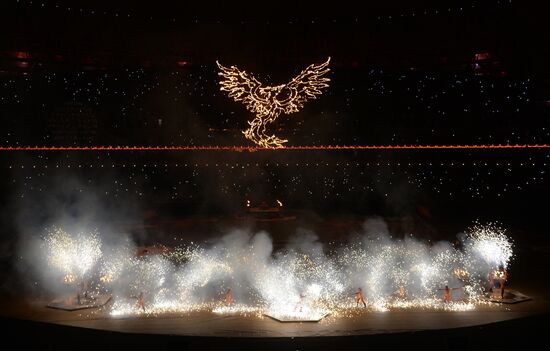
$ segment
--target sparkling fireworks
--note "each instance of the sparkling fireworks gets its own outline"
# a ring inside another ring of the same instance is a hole
[[[513,254],[512,243],[510,240],[505,234],[505,230],[495,225],[490,224],[484,226],[476,225],[469,229],[469,247],[488,264],[495,268],[502,266],[506,269]]]
[[[254,315],[260,317],[265,314],[284,320],[317,320],[328,314],[341,317],[356,315],[369,311],[386,311],[398,309],[423,309],[453,311],[466,311],[486,302],[484,295],[487,274],[493,272],[496,265],[507,267],[512,256],[512,245],[504,230],[492,225],[476,225],[464,238],[459,248],[446,243],[426,244],[412,238],[393,239],[383,230],[351,244],[335,247],[327,252],[314,235],[305,236],[284,250],[273,252],[271,240],[266,233],[253,234],[238,231],[225,236],[215,245],[208,247],[193,244],[147,255],[138,255],[132,247],[117,248],[103,254],[97,233],[71,235],[59,228],[49,232],[45,239],[48,265],[62,273],[67,284],[80,279],[85,275],[95,276],[96,283],[116,296],[110,312],[113,316],[211,311],[218,314]],[[225,293],[230,287],[234,298],[223,304]],[[355,300],[360,287],[367,306]]]
[[[281,113],[289,114],[297,112],[303,107],[305,102],[315,98],[322,93],[322,89],[327,88],[330,79],[323,76],[330,71],[328,67],[330,60],[330,56],[325,63],[317,64],[312,64],[305,69],[288,83],[275,86],[264,86],[252,75],[240,70],[236,66],[226,67],[217,62],[220,71],[219,75],[223,78],[220,82],[220,90],[225,91],[236,101],[242,101],[246,106],[248,110],[256,114],[255,118],[248,122],[249,128],[243,132],[246,138],[263,148],[282,148],[287,141],[279,138],[274,135],[266,136],[266,127],[275,121]]]
[[[48,265],[64,275],[63,280],[67,285],[83,278],[90,271],[102,256],[101,244],[101,240],[96,232],[86,233],[80,233],[76,235],[72,235],[60,228],[55,228],[48,232],[44,239],[44,247],[47,257],[47,261]]]

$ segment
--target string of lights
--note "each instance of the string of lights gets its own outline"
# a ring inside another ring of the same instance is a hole
[[[32,169],[40,168],[47,169],[72,168],[76,169],[89,168],[113,168],[117,167],[126,168],[163,168],[167,169],[173,167],[177,168],[198,167],[213,167],[240,168],[244,167],[248,168],[253,167],[316,167],[379,167],[447,167],[498,167],[502,168],[513,167],[547,167],[548,163],[537,161],[531,161],[481,162],[477,161],[463,162],[448,161],[446,162],[224,162],[175,163],[123,163],[101,164],[74,162],[52,165],[38,163],[30,165],[21,164],[17,165],[10,164],[6,168],[13,169],[23,169],[27,168]]]
[[[79,193],[100,188],[105,200],[125,197],[178,199],[193,205],[205,188],[212,192],[207,197],[213,201],[239,201],[243,198],[254,197],[258,189],[251,180],[261,178],[270,188],[268,196],[287,200],[307,198],[314,202],[325,203],[329,200],[349,205],[348,194],[362,193],[391,199],[399,194],[405,185],[410,190],[453,197],[492,198],[515,196],[518,192],[535,190],[544,185],[550,159],[548,151],[534,151],[529,149],[504,152],[498,150],[473,152],[467,151],[447,152],[443,151],[403,152],[403,156],[396,160],[389,151],[390,159],[378,158],[385,152],[348,152],[344,154],[315,152],[305,155],[298,151],[287,153],[247,153],[210,152],[195,154],[155,152],[148,153],[132,152],[31,152],[23,159],[11,159],[10,155],[5,153],[6,161],[2,167],[8,175],[8,182],[17,189],[17,195],[26,198],[42,194],[53,186],[51,182],[61,176],[81,179],[72,186],[72,192]],[[103,174],[113,174],[115,178],[104,184]],[[437,155],[444,155],[444,159],[438,160]],[[348,159],[349,154],[353,154],[353,159]]]
[[[288,146],[275,149],[267,147],[245,146],[0,146],[0,151],[237,151],[235,152],[249,151],[253,152],[267,150],[272,151],[277,150],[296,151],[294,150],[307,151],[313,151],[348,150],[352,151],[367,150],[473,150],[480,150],[519,149],[550,149],[550,144],[479,144],[475,145],[319,145],[297,146]]]

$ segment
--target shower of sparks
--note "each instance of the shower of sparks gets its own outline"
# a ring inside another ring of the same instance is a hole
[[[101,283],[106,284],[111,283],[120,277],[128,263],[133,256],[129,248],[117,248],[109,252],[105,252],[100,268],[100,278]]]
[[[216,62],[220,70],[219,75],[223,78],[220,82],[221,90],[226,92],[236,101],[242,101],[246,106],[248,110],[256,114],[255,118],[248,122],[249,128],[243,132],[246,138],[263,148],[282,148],[287,141],[279,138],[274,135],[266,136],[266,127],[275,121],[281,113],[288,114],[298,112],[304,105],[306,101],[313,99],[322,94],[322,89],[327,88],[330,78],[322,77],[330,71],[328,67],[330,60],[330,56],[325,63],[317,64],[312,64],[305,69],[288,83],[275,86],[264,86],[252,75],[233,66],[228,68]]]
[[[513,256],[512,243],[506,235],[505,230],[494,225],[484,225],[486,226],[476,225],[469,229],[469,244],[474,252],[493,268],[497,268],[501,266],[507,268],[510,260]]]
[[[262,317],[266,315],[295,320],[317,320],[327,315],[333,317],[350,317],[370,311],[387,311],[405,309],[456,311],[468,311],[486,303],[487,275],[500,265],[508,267],[512,254],[512,243],[503,230],[493,225],[475,225],[462,239],[462,245],[456,247],[444,242],[429,245],[408,236],[403,239],[394,239],[386,234],[367,235],[352,244],[333,247],[327,252],[316,240],[305,239],[301,245],[273,252],[271,238],[263,231],[254,235],[242,232],[232,232],[210,247],[193,244],[139,257],[131,247],[118,248],[102,253],[100,240],[96,233],[73,236],[60,229],[53,230],[45,238],[48,264],[69,279],[81,279],[86,274],[97,289],[115,295],[115,301],[110,309],[111,316],[177,314],[199,311],[210,311],[217,314]],[[444,302],[444,290],[447,285],[451,290],[451,301]],[[361,287],[366,306],[357,300],[356,292]],[[225,301],[225,293],[230,287],[233,301]]]
[[[44,246],[48,265],[56,270],[63,275],[64,282],[68,284],[84,279],[102,256],[101,241],[97,233],[93,232],[89,233],[81,233],[76,235],[72,235],[59,228],[55,228],[48,232],[44,239]]]

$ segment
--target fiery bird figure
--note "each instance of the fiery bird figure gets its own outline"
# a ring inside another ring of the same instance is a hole
[[[286,84],[274,86],[264,86],[250,74],[234,66],[226,67],[217,62],[220,69],[219,75],[224,78],[220,81],[220,90],[228,92],[228,96],[237,101],[242,101],[250,111],[256,114],[255,118],[247,123],[251,126],[243,132],[245,137],[261,147],[268,148],[282,148],[287,141],[279,138],[274,135],[266,136],[266,126],[276,120],[281,113],[289,114],[297,112],[303,107],[305,102],[311,99],[316,99],[316,96],[322,94],[322,89],[328,87],[329,78],[322,77],[331,70],[328,67],[330,60],[330,56],[325,63],[317,64],[312,64]]]

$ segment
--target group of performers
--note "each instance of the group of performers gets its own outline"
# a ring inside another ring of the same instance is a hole
[[[493,288],[497,288],[500,289],[500,296],[502,300],[504,297],[504,289],[507,279],[507,271],[502,266],[496,270],[489,273],[488,278],[490,286],[488,291],[493,292]],[[452,291],[462,289],[460,288],[450,288],[447,284],[445,287],[437,290],[443,291],[443,302],[448,303],[452,301]],[[367,305],[364,297],[362,288],[358,288],[354,294],[356,297],[356,307],[362,305],[365,309]],[[227,288],[225,295],[225,306],[230,307],[233,303],[231,289]],[[299,300],[296,304],[294,310],[301,312],[306,295],[302,293],[299,296]],[[145,303],[143,293],[142,291],[137,298],[137,306],[145,312]],[[401,286],[396,294],[398,298],[404,299],[406,295],[404,286]]]

